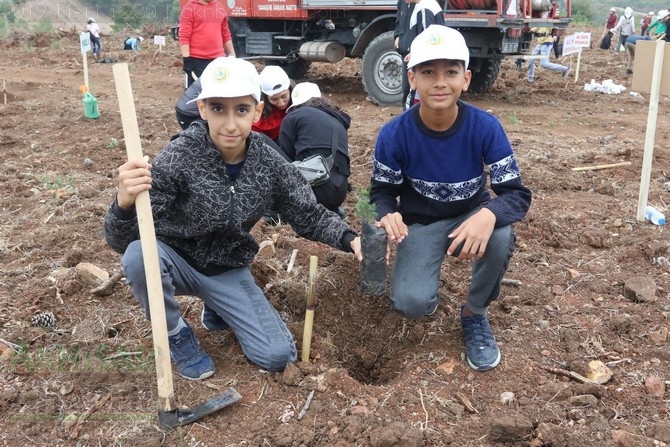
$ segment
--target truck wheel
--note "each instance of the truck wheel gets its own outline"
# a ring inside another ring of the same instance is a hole
[[[471,61],[471,66],[476,66],[477,63],[481,63],[480,71],[476,72],[473,71],[472,78],[468,91],[471,93],[483,93],[487,91],[491,88],[498,76],[501,64],[500,59],[497,55],[492,55],[487,59],[479,58]]]
[[[277,65],[281,67],[287,74],[289,78],[295,80],[304,79],[310,67],[311,62],[298,58],[297,60],[290,62],[281,62],[274,60],[265,60],[265,65]]]
[[[393,30],[381,34],[370,42],[363,55],[362,78],[364,89],[374,104],[381,105],[400,105],[402,93],[402,61],[401,57],[394,48]]]

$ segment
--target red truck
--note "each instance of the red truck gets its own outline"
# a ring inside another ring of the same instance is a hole
[[[394,48],[393,32],[395,24],[396,0],[218,0],[227,11],[237,57],[263,60],[265,64],[281,65],[292,79],[300,79],[305,76],[311,62],[338,62],[344,58],[362,58],[362,79],[365,90],[371,99],[379,105],[398,105],[401,100],[401,58]],[[534,27],[552,28],[554,35],[562,36],[571,22],[571,0],[560,0],[566,9],[559,11],[558,0],[442,0],[446,25],[458,29],[464,36],[470,50],[470,69],[474,75],[468,91],[479,93],[487,91],[497,79],[503,57],[514,57],[530,53]],[[172,30],[172,36],[177,37],[177,28]],[[187,0],[180,0],[182,8]]]

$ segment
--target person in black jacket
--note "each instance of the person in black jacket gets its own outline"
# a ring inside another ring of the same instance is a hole
[[[325,158],[334,155],[334,160],[329,179],[326,183],[312,187],[318,203],[323,204],[327,209],[337,212],[342,216],[344,211],[339,208],[346,198],[348,190],[348,178],[350,174],[350,162],[348,152],[348,130],[351,120],[350,116],[322,96],[319,88],[315,83],[305,82],[296,85],[292,93],[292,104],[283,120],[280,128],[279,143],[282,151],[290,161],[301,160],[318,153]]]
[[[402,107],[404,111],[406,107],[405,99],[409,93],[410,89],[409,82],[407,76],[407,64],[405,58],[409,52],[411,41],[410,31],[409,24],[409,19],[415,6],[415,2],[408,2],[404,0],[398,0],[394,34],[395,49],[400,55],[402,59]]]
[[[410,87],[407,75],[407,63],[409,59],[409,52],[411,44],[415,37],[432,24],[445,25],[442,7],[434,0],[399,0],[397,4],[397,10],[394,34],[395,42],[395,48],[402,58],[402,109],[405,110],[408,104],[411,105],[413,101],[408,99],[410,91]]]

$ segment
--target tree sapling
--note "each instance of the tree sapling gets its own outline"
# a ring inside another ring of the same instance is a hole
[[[370,202],[370,189],[360,190],[360,197],[355,208],[355,215],[361,219],[362,230],[361,243],[361,247],[363,255],[362,270],[362,278],[360,288],[362,294],[377,296],[383,296],[386,292],[386,280],[387,276],[386,267],[387,237],[384,228],[377,228],[373,222],[376,218],[376,206]]]

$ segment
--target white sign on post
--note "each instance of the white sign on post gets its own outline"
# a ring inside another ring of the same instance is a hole
[[[82,32],[80,35],[80,45],[82,54],[84,54],[91,50],[91,43],[90,36],[89,32]]]
[[[572,54],[578,53],[581,49],[590,46],[590,40],[591,34],[583,32],[581,33],[576,33],[572,35],[566,37],[563,41],[563,47],[562,56],[566,56]]]
[[[163,46],[166,44],[166,40],[165,36],[161,35],[155,35],[154,38],[154,44],[159,46]]]

